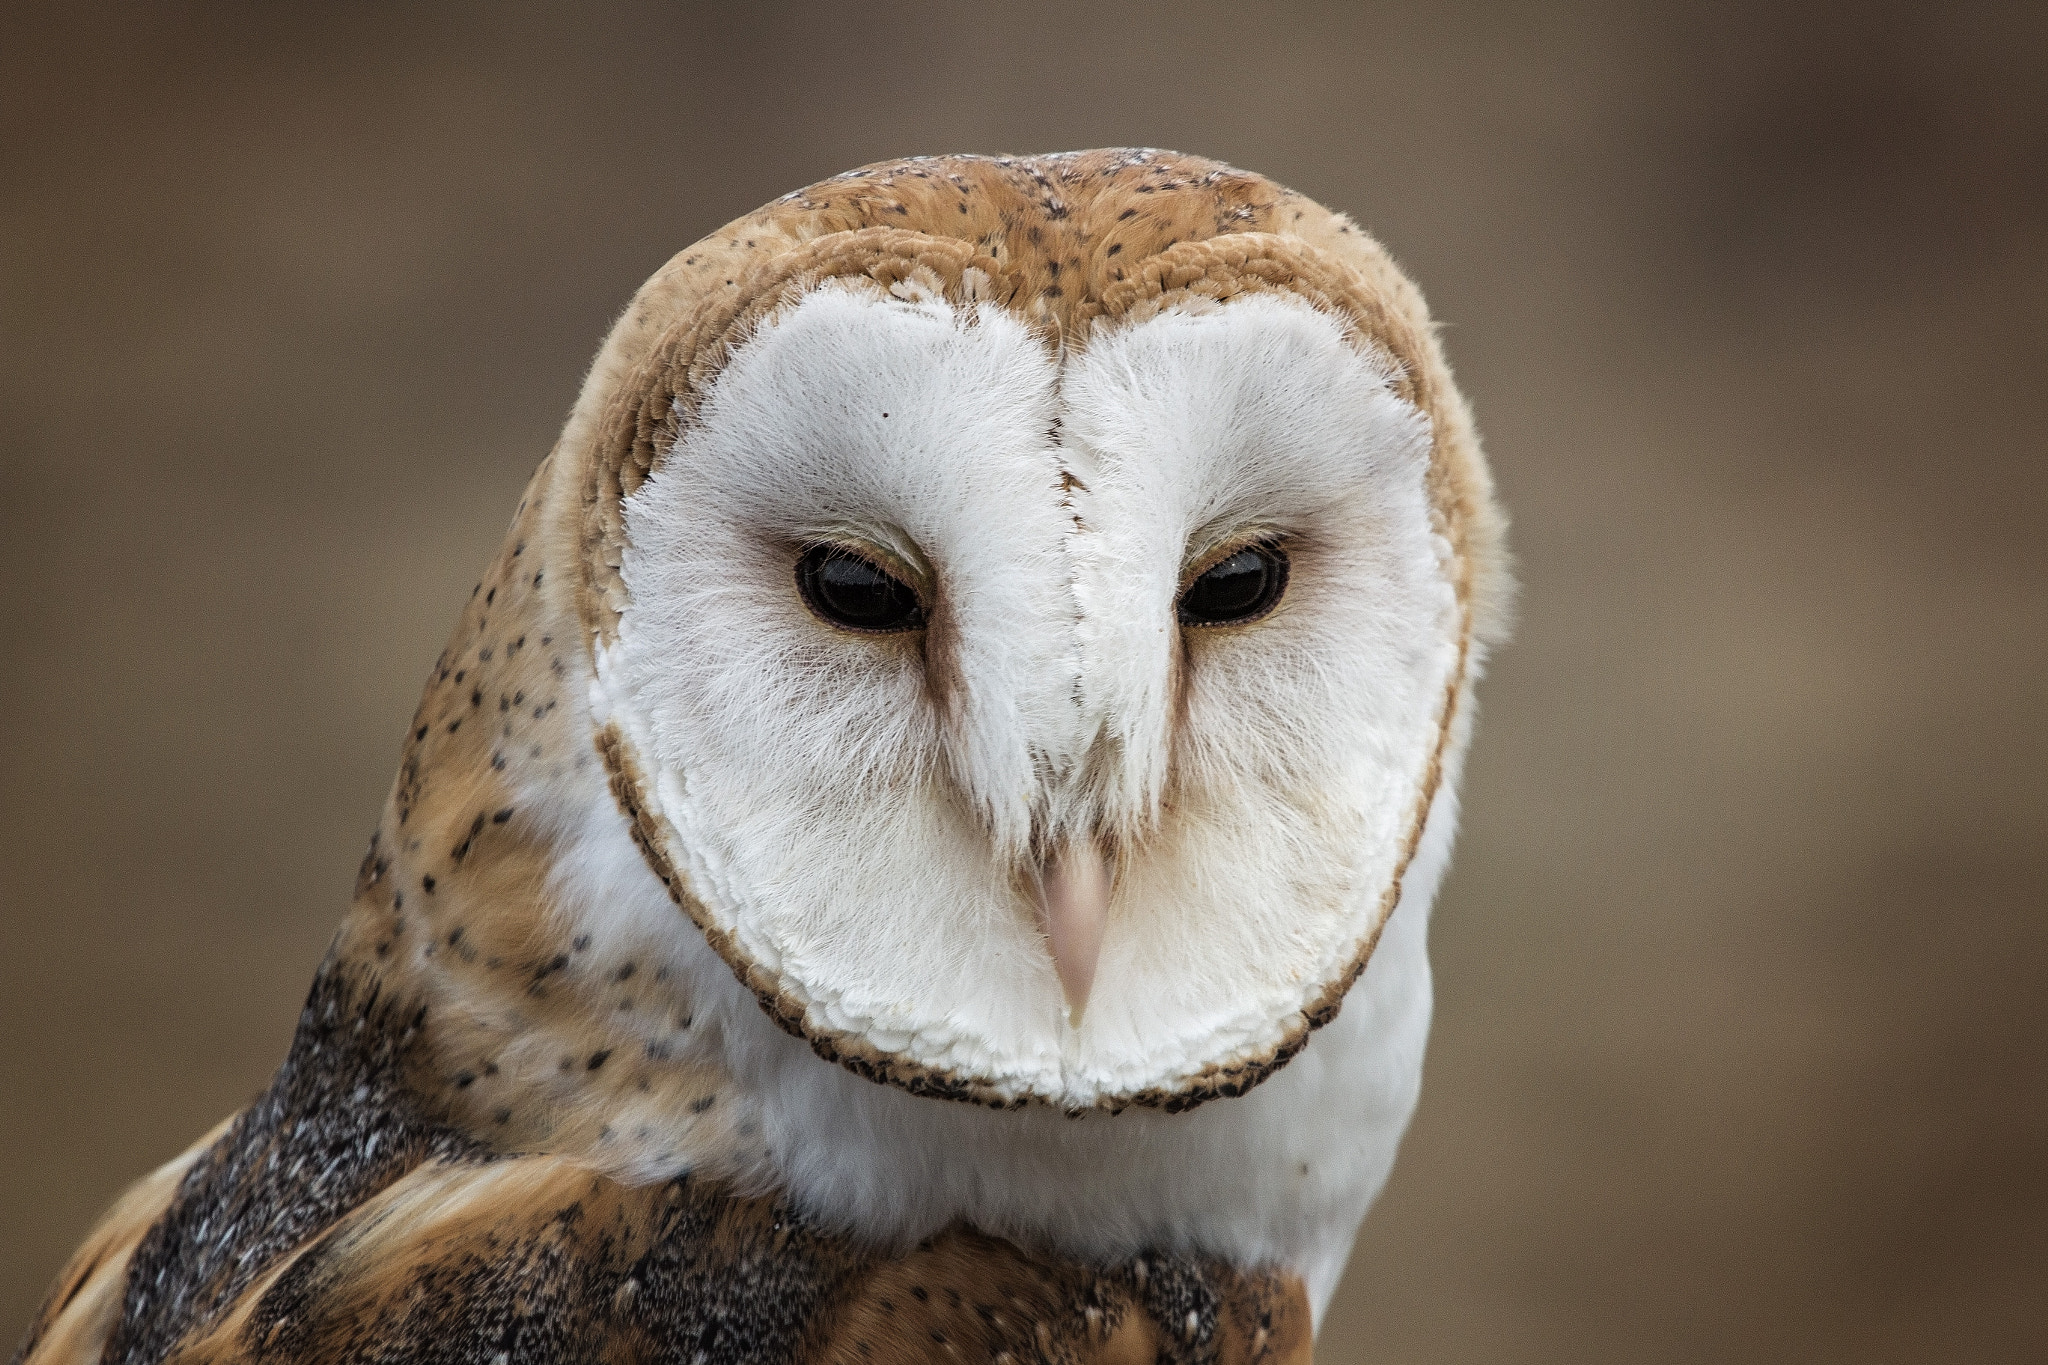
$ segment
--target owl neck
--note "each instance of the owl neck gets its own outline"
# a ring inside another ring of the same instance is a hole
[[[417,843],[379,838],[334,956],[378,972],[386,990],[423,1005],[422,1045],[413,1051],[407,1086],[467,1135],[500,1150],[562,1152],[630,1184],[694,1172],[748,1191],[784,1191],[820,1224],[886,1246],[906,1246],[957,1223],[1074,1256],[1115,1257],[1152,1249],[1216,1256],[1237,1265],[1283,1265],[1304,1276],[1317,1312],[1335,1286],[1359,1220],[1384,1181],[1416,1098],[1431,993],[1424,944],[1427,901],[1403,903],[1342,1013],[1291,1062],[1250,1094],[1176,1115],[1137,1110],[1072,1118],[1047,1109],[997,1111],[911,1095],[851,1074],[780,1030],[670,899],[625,830],[597,763],[566,759],[540,788],[472,788],[513,816],[428,814],[426,794],[402,829],[426,822]]]

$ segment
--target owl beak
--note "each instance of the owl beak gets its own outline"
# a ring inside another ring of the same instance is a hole
[[[1048,942],[1067,1005],[1070,1025],[1078,1026],[1091,993],[1103,938],[1111,884],[1110,868],[1098,845],[1091,838],[1065,845],[1052,855],[1039,870],[1038,889]]]

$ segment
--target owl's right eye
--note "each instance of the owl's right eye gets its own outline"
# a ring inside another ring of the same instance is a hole
[[[846,629],[872,633],[904,632],[924,626],[923,609],[913,589],[869,560],[838,546],[822,545],[811,548],[797,563],[796,574],[800,593],[814,612],[829,622]]]

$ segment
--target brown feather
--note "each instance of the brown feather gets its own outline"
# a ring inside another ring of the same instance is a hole
[[[1307,1360],[1307,1299],[1298,1281],[1166,1257],[1099,1267],[1043,1256],[968,1231],[949,1232],[896,1259],[876,1256],[807,1226],[795,1213],[767,1198],[744,1199],[686,1180],[631,1189],[557,1158],[538,1157],[470,1166],[429,1163],[375,1197],[274,1268],[211,1327],[179,1342],[165,1359],[185,1365],[389,1358],[426,1362],[475,1357],[479,1335],[494,1334],[509,1358],[643,1362],[694,1357],[710,1361],[785,1361],[837,1365],[1003,1359],[1025,1362],[1287,1362]]]
[[[186,1173],[233,1124],[230,1117],[185,1152],[131,1186],[98,1223],[59,1274],[17,1354],[16,1365],[59,1365],[98,1360],[121,1314],[131,1258],[137,1246],[172,1202]]]

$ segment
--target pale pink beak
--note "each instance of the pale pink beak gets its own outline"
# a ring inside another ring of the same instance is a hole
[[[1047,938],[1068,1008],[1069,1023],[1078,1026],[1092,990],[1106,922],[1111,880],[1109,865],[1094,840],[1085,840],[1062,847],[1041,867],[1038,885]]]

